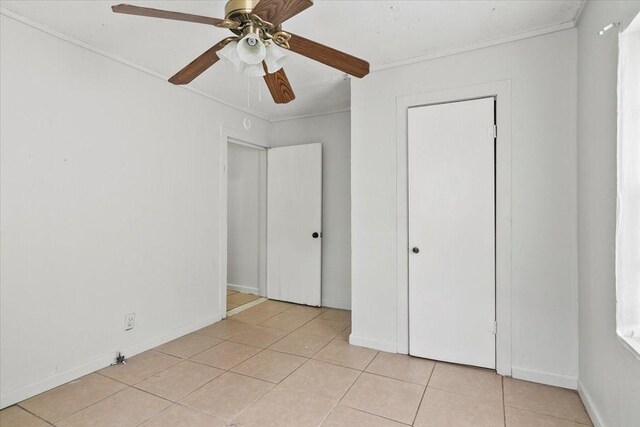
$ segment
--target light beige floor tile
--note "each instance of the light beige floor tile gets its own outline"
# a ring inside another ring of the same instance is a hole
[[[505,378],[504,388],[505,400],[506,405],[563,419],[580,423],[587,424],[591,422],[579,396],[576,391],[508,378]]]
[[[204,413],[178,404],[175,404],[158,414],[141,425],[143,427],[225,427],[226,421],[209,414]]]
[[[310,360],[299,368],[285,379],[281,384],[282,387],[288,388],[310,393],[322,398],[328,399],[336,402],[342,398],[358,377],[359,371],[314,360]]]
[[[64,419],[55,425],[65,427],[77,426],[88,427],[109,427],[116,426],[121,427],[136,426],[160,412],[172,404],[165,400],[133,388],[127,388],[79,412]]]
[[[232,303],[230,304],[242,305],[260,298],[259,296],[251,294],[237,293],[230,295],[227,296],[227,302]]]
[[[334,321],[345,322],[350,325],[351,321],[351,311],[331,308],[329,308],[318,317],[325,320],[330,320]]]
[[[291,307],[287,308],[284,312],[297,315],[297,316],[304,317],[310,320],[318,316],[326,310],[326,308],[301,305],[292,305]]]
[[[415,426],[424,427],[440,427],[444,426],[459,427],[500,427],[504,425],[503,405],[496,403],[488,403],[483,400],[431,388],[427,388],[415,421]]]
[[[271,383],[229,372],[227,372],[180,401],[183,405],[208,413],[227,420],[233,419],[273,387]]]
[[[336,404],[330,400],[325,399],[306,393],[283,388],[275,388],[239,416],[232,422],[239,427],[262,427],[266,426],[289,427],[316,427],[324,420]]]
[[[0,411],[0,427],[46,427],[51,425],[17,406],[11,406]]]
[[[314,359],[347,367],[360,370],[364,370],[377,354],[377,350],[352,345],[342,340],[335,339],[313,356]]]
[[[262,349],[255,347],[227,341],[222,343],[191,358],[191,360],[196,362],[201,363],[218,368],[228,370],[258,353]]]
[[[222,342],[222,340],[220,339],[194,333],[192,333],[157,347],[153,350],[185,359],[189,358]]]
[[[236,293],[238,292],[228,289],[227,290],[227,295],[232,295]]]
[[[490,403],[497,403],[502,404],[502,377],[489,370],[445,363],[437,362],[429,382],[430,387],[463,395],[482,399]]]
[[[80,378],[31,398],[19,404],[30,412],[48,421],[53,423],[85,408],[96,402],[101,400],[126,388],[126,385],[101,375],[93,373]]]
[[[308,359],[301,357],[284,353],[269,350],[265,350],[233,368],[232,371],[263,380],[275,383],[279,382],[304,363]]]
[[[252,325],[245,330],[233,335],[228,341],[259,347],[266,348],[285,336],[288,332],[280,330],[256,325]]]
[[[338,405],[331,413],[321,426],[324,427],[353,427],[357,426],[376,427],[402,427],[406,425],[370,414],[351,408],[344,406]]]
[[[349,342],[349,337],[352,331],[351,328],[351,326],[342,331],[336,338],[337,339],[338,339]]]
[[[264,326],[289,332],[291,332],[305,324],[308,320],[307,318],[288,313],[280,313],[275,316],[261,323],[262,326]]]
[[[331,338],[333,339],[335,337],[347,327],[350,325],[344,322],[335,321],[316,318],[307,323],[297,330],[297,331],[308,334]]]
[[[283,312],[291,307],[296,305],[289,303],[280,301],[272,300],[268,300],[258,305],[261,310],[267,310],[279,313]]]
[[[245,323],[255,325],[259,324],[277,315],[278,313],[272,310],[259,308],[260,305],[244,310],[237,314],[230,316],[229,319],[236,321]]]
[[[425,387],[415,384],[408,383],[393,379],[370,374],[365,372],[361,375],[342,400],[340,404],[407,424],[411,424],[417,412]]]
[[[368,366],[365,371],[404,381],[426,386],[428,382],[435,365],[434,361],[408,356],[408,355],[379,352],[373,361]]]
[[[176,357],[153,351],[147,351],[126,360],[126,364],[115,365],[99,370],[98,373],[127,384],[133,385],[163,370],[180,362],[182,360]]]
[[[223,370],[189,361],[183,361],[137,384],[136,387],[145,391],[172,401],[177,401],[225,372]]]
[[[312,356],[331,341],[331,337],[323,337],[302,333],[298,331],[294,331],[294,332],[281,339],[269,347],[269,349],[297,355],[305,357],[310,357]]]
[[[227,311],[230,311],[238,307],[240,307],[240,305],[238,305],[227,303]]]
[[[230,318],[215,323],[199,330],[194,333],[208,336],[225,340],[238,333],[243,330],[247,329],[248,325],[244,323],[230,320]]]
[[[507,427],[582,427],[585,425],[570,421],[564,420],[558,418],[518,409],[506,406],[505,408],[506,422]]]

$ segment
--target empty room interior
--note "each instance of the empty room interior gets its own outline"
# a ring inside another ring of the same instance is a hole
[[[0,426],[369,427],[640,427],[640,0],[245,0],[211,1],[0,0]]]

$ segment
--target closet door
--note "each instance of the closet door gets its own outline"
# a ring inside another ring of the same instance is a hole
[[[495,368],[495,276],[494,111],[494,98],[410,108],[408,115],[409,225],[409,348],[412,355],[433,359],[491,368]]]

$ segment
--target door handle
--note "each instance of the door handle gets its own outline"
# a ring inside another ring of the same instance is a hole
[[[420,252],[418,251],[420,251],[418,247],[413,247],[412,250],[413,253],[416,254]]]
[[[320,236],[318,232],[314,232],[312,235],[313,238],[318,238]]]

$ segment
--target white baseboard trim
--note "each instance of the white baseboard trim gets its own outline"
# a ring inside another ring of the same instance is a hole
[[[512,366],[512,377],[518,379],[554,386],[576,390],[578,378],[574,376],[533,370]]]
[[[353,345],[358,346],[370,348],[377,350],[393,353],[397,353],[397,344],[362,337],[354,336],[352,333],[349,337],[349,343]]]
[[[36,382],[2,394],[0,396],[0,409],[7,407],[31,397],[69,382],[108,366],[114,362],[116,354],[107,354],[81,365],[53,375]],[[126,357],[130,357],[190,333],[221,320],[221,315],[217,314],[195,322],[194,322],[174,330],[169,333],[148,340],[124,349],[121,351]]]
[[[338,309],[351,310],[351,304],[349,303],[338,301],[327,299],[322,299],[321,302],[322,306],[325,307],[335,308]]]
[[[594,427],[605,427],[605,423],[604,423],[600,414],[595,405],[591,396],[584,386],[584,384],[578,379],[577,388],[578,392],[581,397],[585,407],[590,417]]]
[[[227,288],[230,290],[242,293],[247,293],[256,295],[260,295],[260,292],[258,287],[252,287],[244,286],[228,283],[227,284]]]

